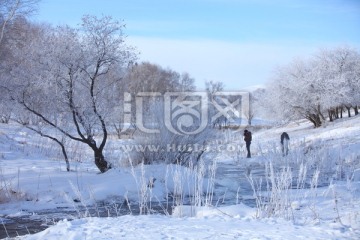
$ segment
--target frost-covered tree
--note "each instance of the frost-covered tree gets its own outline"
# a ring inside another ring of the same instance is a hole
[[[121,69],[127,66],[129,61],[134,59],[133,49],[125,45],[125,39],[122,31],[125,26],[109,17],[98,18],[93,16],[83,16],[81,28],[72,28],[67,26],[59,27],[50,31],[50,29],[41,29],[37,31],[28,33],[28,41],[16,50],[16,60],[9,73],[14,80],[11,85],[10,90],[13,99],[28,112],[36,116],[49,130],[48,134],[59,132],[72,140],[82,142],[91,148],[94,153],[95,164],[102,173],[106,171],[111,167],[103,154],[108,135],[108,119],[112,110],[117,103],[113,96],[118,84],[121,84]]]
[[[0,3],[0,46],[5,35],[5,31],[9,24],[15,19],[21,17],[25,17],[32,13],[36,11],[36,7],[39,1],[40,0],[1,0]]]
[[[322,82],[327,85],[325,93],[326,97],[324,101],[324,106],[328,109],[330,120],[332,115],[331,111],[339,107],[345,107],[348,111],[349,118],[351,115],[350,111],[353,106],[354,110],[357,115],[357,106],[359,105],[360,99],[359,83],[360,79],[360,55],[356,50],[348,47],[337,47],[337,48],[328,50],[328,49],[319,51],[315,60],[316,65],[315,72],[319,82]],[[335,107],[334,103],[338,104]]]
[[[259,88],[250,92],[249,93],[249,102],[250,106],[249,107],[249,111],[247,111],[245,112],[245,116],[247,120],[249,126],[251,126],[254,118],[256,117],[254,116],[261,116],[264,108],[263,103],[263,99],[265,95],[265,88]]]
[[[208,124],[201,129],[198,116],[192,114],[200,110],[199,107],[193,111],[184,111],[178,115],[175,113],[170,116],[166,117],[166,110],[172,111],[172,108],[168,109],[164,109],[164,98],[160,95],[157,97],[144,98],[141,102],[149,102],[148,109],[142,109],[144,117],[141,124],[147,129],[141,129],[137,131],[134,137],[137,144],[136,146],[142,148],[137,150],[137,160],[145,164],[161,163],[172,164],[178,164],[188,166],[195,166],[207,150],[206,148],[209,141],[214,138],[214,131]],[[185,105],[187,101],[192,101],[190,96],[190,98],[183,99]],[[177,108],[175,111],[181,112],[181,109]],[[171,130],[169,125],[174,128]],[[200,129],[202,131],[196,131]]]
[[[184,72],[180,75],[179,84],[179,90],[184,92],[189,91],[189,92],[194,91],[196,90],[195,81],[195,79],[191,77],[189,73],[185,72]]]
[[[27,17],[36,11],[37,4],[40,0],[1,0],[0,3],[0,79],[3,79],[5,74],[6,74],[5,70],[7,63],[12,56],[11,50],[10,43],[16,40],[21,40],[24,36],[20,33],[27,27],[28,23],[26,19]],[[4,123],[8,123],[10,119],[11,115],[13,111],[13,106],[8,103],[9,96],[6,90],[0,86],[0,93],[1,97],[0,102],[0,122]]]
[[[129,67],[127,74],[125,77],[125,81],[128,86],[128,91],[134,94],[141,92],[158,92],[162,93],[174,91],[191,91],[195,89],[194,83],[194,79],[187,73],[180,74],[173,70],[169,69],[165,69],[158,65],[148,62],[143,62],[139,64],[136,63]]]
[[[311,111],[308,104],[312,101],[306,96],[309,86],[305,85],[309,68],[305,62],[297,59],[285,66],[276,69],[273,77],[267,88],[265,101],[267,102],[268,110],[270,110],[274,118],[278,117],[283,120],[287,121],[304,117],[310,117]],[[302,81],[305,84],[301,84]]]
[[[205,82],[205,87],[210,103],[215,102],[216,94],[223,91],[225,86],[224,87],[224,83],[219,81],[214,81],[210,80]],[[221,128],[226,126],[228,123],[228,119],[225,117],[227,116],[220,116],[215,120],[211,122],[212,126],[215,127]],[[214,105],[210,105],[209,108],[209,115],[211,116],[215,115],[216,111],[216,107]]]
[[[112,113],[113,126],[119,138],[123,135],[132,135],[136,129],[135,121],[135,114],[133,110],[130,115],[122,110],[124,110],[122,106],[129,104],[130,108],[134,110],[136,106],[135,100],[137,95],[143,93],[158,93],[163,94],[167,92],[192,91],[195,90],[194,79],[189,74],[185,72],[181,74],[169,68],[165,69],[158,65],[148,62],[144,62],[140,63],[131,63],[126,70],[125,75],[117,92],[120,93],[118,104],[121,107],[117,107]],[[144,103],[145,109],[149,110],[149,106],[148,103]],[[127,101],[123,101],[125,97]]]
[[[205,87],[208,94],[210,98],[211,100],[217,92],[220,92],[224,90],[224,83],[219,81],[214,81],[210,80],[205,82]]]
[[[272,80],[268,86],[266,101],[272,103],[272,110],[274,114],[284,120],[297,119],[304,117],[313,123],[315,127],[319,127],[328,117],[332,121],[334,109],[343,106],[347,108],[350,117],[350,110],[353,106],[357,115],[360,99],[359,95],[360,89],[359,79],[360,63],[359,53],[354,49],[347,47],[339,47],[334,49],[321,50],[311,58],[304,60],[294,60],[289,64],[278,69],[274,75]]]

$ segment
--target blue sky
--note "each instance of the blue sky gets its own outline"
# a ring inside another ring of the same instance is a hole
[[[199,89],[204,88],[204,82],[211,80],[224,82],[227,90],[239,90],[249,86],[263,84],[271,77],[272,71],[276,66],[285,64],[295,57],[304,57],[309,56],[319,49],[341,45],[347,45],[360,48],[360,0],[251,0],[135,0],[126,1],[116,0],[41,0],[39,7],[39,11],[35,19],[56,25],[67,24],[75,26],[84,14],[101,15],[110,15],[116,19],[123,20],[127,26],[125,32],[128,36],[128,44],[135,46],[140,52],[140,61],[149,61],[180,72],[188,72],[196,79],[196,83]]]

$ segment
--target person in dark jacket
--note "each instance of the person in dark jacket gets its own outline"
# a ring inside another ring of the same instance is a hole
[[[246,144],[247,154],[247,158],[251,158],[250,146],[251,144],[252,139],[252,135],[251,132],[245,129],[244,132],[244,140]]]
[[[283,156],[284,156],[288,155],[289,147],[289,140],[290,140],[289,136],[287,132],[283,132],[281,135],[281,139],[282,151]]]

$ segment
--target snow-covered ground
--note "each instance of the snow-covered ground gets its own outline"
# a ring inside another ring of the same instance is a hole
[[[38,220],[37,213],[51,209],[73,209],[76,214],[58,222],[43,231],[36,234],[16,237],[20,239],[216,239],[360,239],[360,116],[329,123],[324,127],[315,130],[306,120],[276,128],[263,130],[253,130],[253,159],[245,159],[243,154],[225,153],[216,157],[218,163],[231,164],[248,168],[250,175],[252,166],[262,167],[271,162],[280,169],[285,163],[292,161],[292,167],[302,163],[302,159],[313,158],[311,163],[331,173],[326,176],[327,182],[323,187],[313,186],[307,189],[287,189],[281,193],[280,198],[288,199],[290,209],[282,209],[291,216],[273,214],[261,217],[258,209],[247,206],[240,199],[237,205],[215,205],[210,203],[206,206],[201,206],[207,198],[196,191],[202,190],[206,193],[218,176],[213,179],[199,177],[198,173],[186,168],[173,165],[127,166],[120,164],[121,168],[112,169],[103,174],[99,174],[88,152],[80,146],[74,146],[71,155],[77,161],[70,161],[72,172],[66,172],[66,167],[55,145],[14,124],[0,124],[0,236],[7,237],[7,225],[11,222],[12,218],[31,215],[30,219]],[[288,132],[291,138],[290,155],[284,158],[278,153],[280,136],[283,131]],[[171,196],[177,192],[193,196],[192,201],[204,201],[196,207],[176,204],[179,199]],[[242,130],[223,138],[227,144],[242,144]],[[141,206],[143,215],[133,214],[120,215],[120,209],[130,209],[135,206]],[[119,212],[118,216],[100,217],[100,206],[107,206],[108,211]],[[160,202],[163,209],[157,213],[150,214],[152,206]],[[116,140],[112,139],[109,144],[116,149]],[[115,158],[116,154],[108,152],[108,156]],[[208,168],[212,161],[207,161],[204,167]],[[257,194],[267,195],[263,189]],[[88,211],[91,205],[94,210],[92,214]],[[315,156],[321,155],[321,162]],[[305,181],[311,182],[313,178]]]

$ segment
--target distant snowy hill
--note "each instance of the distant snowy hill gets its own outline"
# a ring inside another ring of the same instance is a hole
[[[258,85],[254,85],[243,88],[242,90],[252,92],[259,90],[266,89],[266,85],[264,84],[260,84]]]

